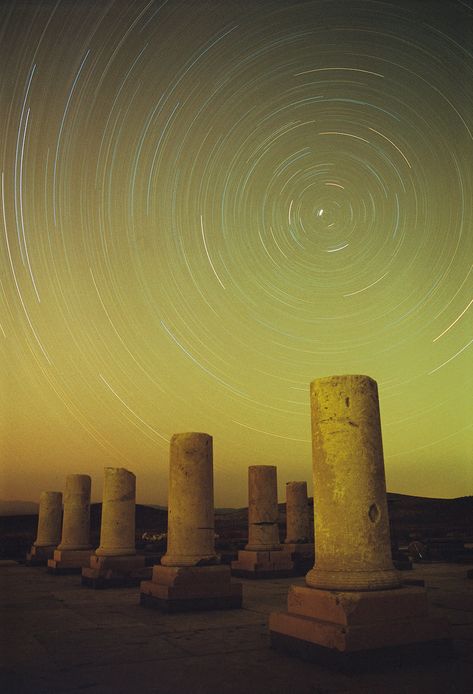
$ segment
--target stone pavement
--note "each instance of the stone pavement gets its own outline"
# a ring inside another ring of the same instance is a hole
[[[404,572],[403,578],[425,578],[432,613],[445,615],[453,625],[454,655],[446,659],[378,667],[356,674],[344,674],[270,651],[267,624],[269,611],[284,609],[288,587],[292,583],[304,584],[304,579],[243,580],[243,609],[216,612],[168,615],[139,607],[139,588],[93,590],[81,587],[79,576],[51,576],[41,567],[29,567],[4,561],[0,566],[0,691],[5,694],[76,692],[95,694],[119,694],[127,692],[166,694],[238,694],[251,691],[260,694],[296,693],[301,694],[471,694],[473,690],[473,581],[465,579],[467,566],[435,563],[415,566],[414,571]]]

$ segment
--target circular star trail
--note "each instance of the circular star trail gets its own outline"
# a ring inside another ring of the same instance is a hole
[[[470,2],[279,1],[47,2],[3,2],[0,15],[1,205],[1,340],[4,364],[2,409],[3,489],[8,497],[36,499],[39,489],[60,487],[67,472],[92,473],[97,498],[104,465],[123,465],[137,473],[139,501],[161,503],[166,501],[168,443],[175,431],[206,431],[214,436],[216,502],[220,505],[245,504],[247,465],[277,464],[281,491],[287,479],[311,479],[309,381],[336,373],[365,373],[378,380],[388,486],[392,491],[435,496],[471,494],[473,278],[473,117],[472,8]]]

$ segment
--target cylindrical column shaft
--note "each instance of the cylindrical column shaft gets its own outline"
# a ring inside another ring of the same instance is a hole
[[[87,475],[77,474],[67,475],[66,482],[66,486],[64,498],[64,508],[63,525],[61,542],[57,550],[81,550],[90,548],[90,508],[91,478]]]
[[[56,547],[60,541],[61,533],[62,507],[62,493],[53,491],[43,491],[40,496],[37,537],[34,543],[34,547]]]
[[[215,551],[213,481],[212,437],[204,433],[183,433],[173,435],[170,445],[170,471],[169,486],[167,551],[160,563],[167,566],[189,566],[211,564],[218,561]]]
[[[285,543],[305,543],[309,542],[309,520],[307,490],[307,483],[305,482],[290,482],[286,483],[286,536]]]
[[[275,466],[258,465],[249,467],[248,472],[249,503],[248,508],[248,518],[249,522],[248,535],[248,543],[244,549],[251,551],[268,551],[280,549],[278,522],[277,477],[277,470]]]
[[[99,556],[128,556],[136,554],[135,543],[135,512],[136,478],[134,474],[123,468],[106,467],[105,470],[100,537],[100,545],[95,554]]]
[[[377,384],[373,379],[359,374],[318,379],[311,383],[311,392],[316,560],[314,568],[306,575],[306,583],[312,587],[333,590],[375,590],[400,586],[398,574],[392,563]]]

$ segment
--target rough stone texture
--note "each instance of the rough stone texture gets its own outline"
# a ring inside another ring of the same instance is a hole
[[[232,561],[231,566],[232,575],[239,577],[258,579],[263,578],[267,578],[288,577],[294,575],[294,565],[290,553],[279,551],[260,551],[240,550],[238,553],[238,560]]]
[[[317,379],[311,383],[311,402],[312,424],[316,565],[305,577],[309,586],[334,590],[373,590],[400,586],[400,577],[392,564],[377,384],[368,376],[350,375]]]
[[[167,551],[160,563],[169,566],[188,566],[217,563],[218,559],[215,550],[213,489],[213,470],[212,437],[204,433],[183,433],[173,435],[170,445],[170,471],[169,486]]]
[[[153,570],[152,581],[142,581],[140,588],[140,604],[146,607],[151,607],[166,612],[240,608],[242,603],[242,588],[240,583],[231,583],[230,567],[221,565],[185,567],[155,566]]]
[[[56,547],[60,541],[61,533],[62,507],[62,493],[54,491],[43,491],[40,496],[38,519],[38,526],[37,537],[34,543],[34,547]]]
[[[76,573],[81,574],[82,568],[89,565],[92,549],[84,550],[65,550],[55,549],[53,555],[53,559],[48,559],[47,566],[48,573],[58,575]]]
[[[286,482],[286,534],[285,543],[293,544],[298,543],[308,543],[309,539],[309,517],[308,508],[307,485],[306,481],[296,482]]]
[[[335,662],[334,654],[367,654],[371,650],[389,649],[404,648],[406,644],[435,643],[435,649],[443,648],[448,642],[450,630],[446,619],[428,616],[425,590],[418,588],[400,588],[400,574],[392,567],[377,390],[376,382],[365,376],[342,376],[317,380],[311,383],[315,517],[316,564],[306,577],[306,587],[293,587],[288,593],[288,612],[272,613],[270,617],[271,642],[274,648],[306,658],[318,659],[328,654],[327,661]]]
[[[277,477],[277,470],[275,466],[258,465],[248,467],[248,490],[249,494],[248,517],[249,521],[248,536],[248,543],[244,549],[251,551],[259,551],[280,550],[278,522]]]
[[[135,513],[136,479],[134,474],[123,468],[105,467],[100,538],[100,544],[95,553],[98,556],[127,556],[136,554],[135,543]]]
[[[82,568],[82,585],[86,587],[95,588],[113,588],[133,586],[137,586],[144,580],[150,579],[152,574],[152,567],[146,567],[146,561],[144,555],[124,556],[97,556],[95,554],[90,556],[90,566]]]
[[[282,551],[290,556],[294,566],[294,575],[301,576],[305,576],[309,570],[314,566],[314,543],[285,543],[281,545]]]
[[[64,509],[62,535],[58,550],[85,550],[90,548],[90,506],[91,480],[90,476],[81,474],[67,475],[66,482],[66,486],[64,498]]]

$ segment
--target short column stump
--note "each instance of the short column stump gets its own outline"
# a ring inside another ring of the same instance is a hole
[[[81,574],[83,567],[89,565],[91,555],[93,551],[92,549],[82,550],[59,550],[55,549],[53,556],[53,559],[49,559],[47,565],[47,572],[54,575],[77,574]]]
[[[233,576],[254,579],[279,578],[290,577],[294,576],[294,564],[289,553],[278,550],[261,551],[241,550],[238,553],[238,560],[231,562],[231,572]]]
[[[82,568],[82,573],[81,582],[83,586],[96,589],[130,587],[140,585],[141,581],[151,578],[152,572],[152,567],[146,567],[146,561],[144,555],[116,556],[98,556],[94,554],[90,557],[90,566]]]
[[[145,607],[153,608],[165,612],[178,612],[241,608],[242,602],[242,586],[238,583],[232,583],[230,570],[228,566],[218,565],[210,566],[178,567],[155,565],[153,569],[152,581],[142,581],[140,588],[140,604]]]
[[[309,660],[337,667],[350,669],[380,661],[403,658],[408,654],[418,657],[424,653],[430,656],[434,653],[442,654],[450,650],[450,626],[445,619],[429,616],[426,592],[420,588],[403,588],[366,592],[335,592],[300,586],[291,586],[288,596],[288,612],[271,613],[269,623],[271,646],[275,649]]]
[[[314,566],[315,558],[314,543],[283,543],[281,546],[281,550],[289,554],[294,564],[294,570],[293,575],[300,576],[305,576],[308,571]]]

